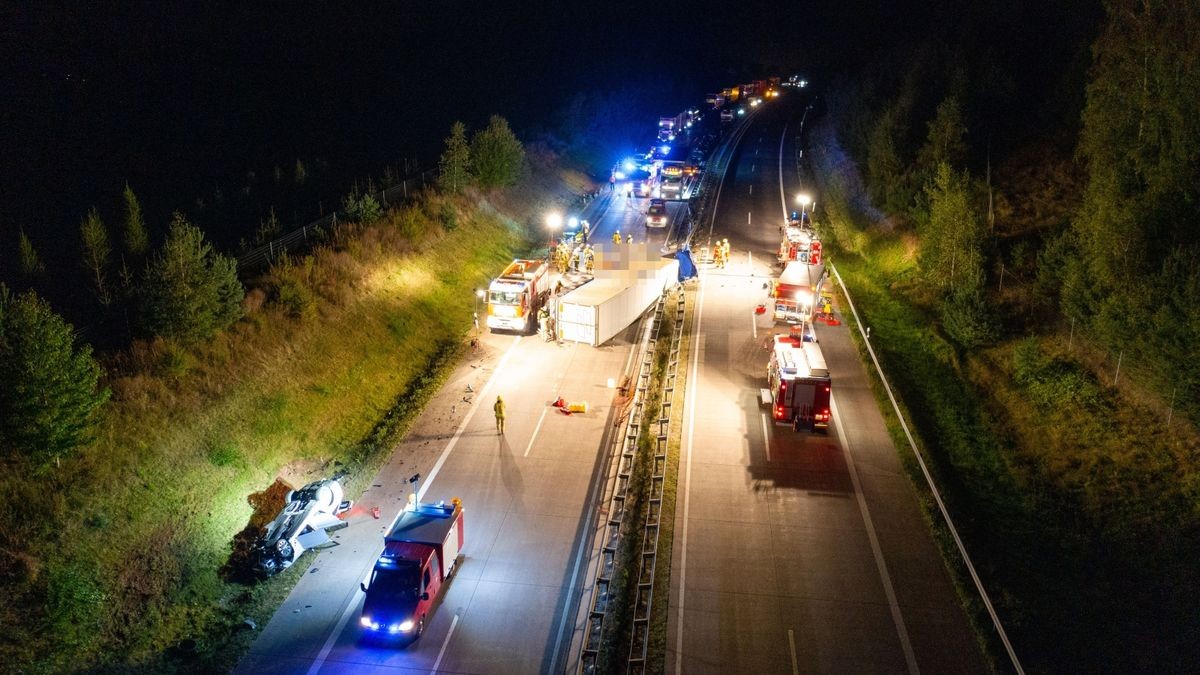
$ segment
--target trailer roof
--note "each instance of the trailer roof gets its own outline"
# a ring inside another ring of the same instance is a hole
[[[609,278],[596,278],[572,290],[561,297],[561,302],[582,305],[592,305],[599,304],[618,294],[630,285],[629,280],[611,277]]]
[[[406,510],[401,513],[384,540],[389,543],[421,543],[439,545],[444,541],[455,520],[457,509],[455,504],[442,505],[430,504],[419,504],[415,510]]]
[[[798,261],[792,261],[787,263],[778,280],[780,285],[815,287],[821,279],[823,272],[823,265],[812,265]]]

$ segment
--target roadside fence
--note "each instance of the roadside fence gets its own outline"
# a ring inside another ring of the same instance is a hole
[[[237,272],[241,274],[260,271],[276,261],[282,255],[310,249],[312,245],[325,240],[341,219],[343,221],[348,217],[344,211],[335,211],[330,214],[247,251],[237,257]],[[404,203],[410,196],[433,182],[436,175],[436,169],[428,169],[393,186],[371,194],[384,209]]]

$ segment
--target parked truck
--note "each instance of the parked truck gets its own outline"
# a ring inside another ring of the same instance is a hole
[[[825,279],[824,266],[798,261],[787,262],[779,278],[773,281],[771,287],[771,297],[773,305],[773,317],[776,322],[802,325],[811,322],[814,305],[821,296],[821,289]]]
[[[761,393],[763,403],[771,406],[773,420],[776,424],[791,425],[793,429],[828,430],[831,418],[831,379],[822,352],[812,333],[802,331],[798,334],[775,336],[773,349],[768,368],[768,389]]]
[[[550,276],[546,261],[516,259],[489,286],[487,300],[487,326],[492,330],[507,330],[529,333],[537,329],[536,320],[538,310],[544,305],[549,293]]]
[[[598,346],[606,342],[623,330],[647,310],[678,277],[678,260],[671,258],[659,258],[649,261],[641,261],[619,270],[597,269],[597,278],[560,297],[557,310],[559,334],[563,339]]]
[[[385,537],[385,545],[372,570],[369,582],[359,586],[366,595],[360,619],[366,637],[410,643],[421,636],[426,620],[457,565],[459,553],[464,543],[463,508],[459,499],[453,499],[450,504],[414,504],[399,513]]]

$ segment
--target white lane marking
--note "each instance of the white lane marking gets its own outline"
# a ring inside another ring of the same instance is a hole
[[[752,325],[752,330],[753,338],[757,341],[757,315],[753,309],[751,313]]]
[[[753,193],[753,185],[752,183],[749,187],[749,194],[752,195]]]
[[[761,413],[760,417],[762,425],[762,429],[764,438],[764,445],[767,462],[771,462],[770,453],[770,440],[767,421],[767,417],[765,413]]]
[[[437,657],[431,669],[432,674],[436,674],[441,663],[449,642],[458,622],[460,617],[457,612],[452,619],[452,623],[442,644]]]
[[[748,211],[747,216],[747,222],[748,226],[752,224],[752,216],[751,212]]]
[[[315,675],[319,670],[327,658],[337,638],[341,634],[356,603],[357,593],[352,593],[350,602],[344,609],[335,629],[327,638],[321,650],[307,672],[308,675]],[[481,407],[473,403],[470,409],[419,490],[417,497],[418,502],[431,484],[477,410]],[[475,400],[477,402],[482,400],[521,340],[521,336],[517,336],[513,341],[484,386],[479,392]]]
[[[484,399],[498,376],[522,339],[522,336],[517,336],[503,356],[494,371],[476,397],[475,401],[459,426],[454,435],[421,485],[417,498],[418,503],[431,486],[451,452],[457,444],[461,436],[476,413],[482,406],[476,404]]]
[[[782,172],[782,167],[783,147],[786,136],[787,122],[786,121],[780,139],[778,157],[778,169],[779,185],[781,201],[781,207],[785,221],[788,215],[786,200],[784,193],[784,184]]]
[[[307,675],[316,675],[327,658],[337,638],[344,629],[352,611],[356,605],[357,592],[351,592],[351,600],[345,607],[333,632],[329,635],[317,657],[313,662],[307,672]]]
[[[700,333],[705,285],[705,277],[701,276],[693,328],[690,339],[695,342],[690,347],[692,361],[690,374],[687,381],[687,414],[688,422],[683,499],[680,567],[675,672],[678,675],[682,674],[683,638],[685,619],[685,599],[687,556],[688,524],[690,508],[690,484],[692,468],[696,400],[698,364],[700,357]]]
[[[544,409],[535,428],[524,453],[524,457],[528,457],[538,433],[546,416],[548,409]]]
[[[753,174],[756,170],[756,164],[752,164],[752,172]]]
[[[844,427],[835,401],[831,399],[831,406],[842,450],[854,490],[856,499],[866,528],[872,551],[906,661],[909,674],[916,675],[920,672],[890,576],[878,539],[871,515],[867,506],[855,464],[849,446],[849,441],[843,431]]]
[[[788,629],[788,637],[791,656],[793,675],[798,675],[799,672],[797,655],[794,637],[794,632],[792,629]]]

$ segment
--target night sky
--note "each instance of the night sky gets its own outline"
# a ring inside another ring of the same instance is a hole
[[[525,4],[505,2],[281,3],[151,3],[51,2],[0,4],[0,149],[0,270],[14,261],[16,229],[23,226],[41,250],[74,249],[79,220],[95,204],[113,227],[119,220],[119,191],[127,180],[141,196],[150,226],[160,230],[171,210],[193,206],[197,196],[238,190],[251,170],[260,177],[299,158],[340,180],[379,173],[383,166],[416,156],[431,165],[454,118],[479,127],[492,112],[504,114],[526,139],[556,125],[556,114],[575,92],[633,87],[661,91],[661,115],[700,103],[705,92],[753,78],[801,71],[815,81],[836,68],[846,71],[921,30],[926,38],[952,33],[962,14],[948,4],[820,0],[815,2],[639,3],[570,2]],[[974,13],[1012,11],[989,1]]]

